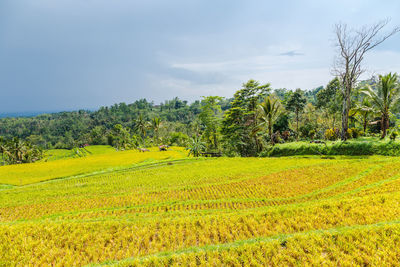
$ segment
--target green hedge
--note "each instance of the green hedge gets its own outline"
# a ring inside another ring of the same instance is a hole
[[[265,150],[266,151],[261,152],[260,156],[266,157],[268,156],[272,157],[281,156],[304,155],[352,155],[356,156],[361,155],[377,155],[396,156],[400,156],[400,142],[384,141],[354,141],[342,142],[338,141],[336,142],[329,142],[325,144],[317,144],[306,142],[298,142],[282,144],[278,144]]]

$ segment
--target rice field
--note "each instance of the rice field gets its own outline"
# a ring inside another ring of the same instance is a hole
[[[30,164],[26,164],[2,166],[0,169],[0,184],[24,185],[58,178],[62,178],[79,175],[91,174],[95,172],[108,172],[135,166],[139,163],[147,163],[155,161],[186,158],[187,153],[183,148],[173,147],[169,150],[160,152],[157,148],[151,148],[149,152],[140,152],[137,150],[117,151],[109,149],[105,146],[100,146],[100,149],[94,146],[86,148],[89,152],[82,157],[76,157],[72,151],[66,150],[62,150],[58,151],[54,150],[47,152],[47,156],[44,160]]]
[[[109,165],[118,170],[94,173],[98,168],[97,161],[83,158],[71,159],[84,162],[90,175],[70,176],[63,167],[56,168],[64,175],[43,176],[32,166],[33,180],[27,171],[21,182],[12,177],[2,178],[7,173],[0,168],[0,179],[11,182],[0,187],[0,266],[229,266],[398,266],[400,259],[400,159],[393,157],[337,157],[333,159],[313,157],[257,158],[185,158],[186,152],[177,149],[162,157],[155,151],[148,153],[151,161],[138,157],[117,167],[118,157],[125,158],[124,152],[98,154],[109,159]],[[65,160],[54,160],[46,164],[63,165]]]

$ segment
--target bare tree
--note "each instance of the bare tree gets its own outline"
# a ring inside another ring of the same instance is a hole
[[[341,81],[343,93],[342,120],[342,126],[341,139],[346,141],[346,134],[348,127],[349,109],[350,111],[352,89],[360,76],[365,71],[362,67],[361,64],[366,53],[367,52],[380,44],[390,37],[400,31],[400,27],[395,27],[393,30],[382,36],[379,36],[380,31],[388,24],[390,20],[386,19],[371,25],[366,25],[358,29],[348,29],[346,24],[340,23],[335,25],[336,45],[338,48],[339,54],[336,59],[332,70],[333,74],[339,77]]]

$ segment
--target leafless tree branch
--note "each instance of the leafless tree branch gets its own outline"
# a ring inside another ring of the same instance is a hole
[[[343,94],[342,127],[342,139],[345,140],[345,137],[348,126],[348,116],[350,108],[350,100],[352,89],[360,76],[365,70],[363,69],[361,64],[366,53],[400,31],[400,27],[395,27],[389,32],[381,36],[378,35],[389,23],[391,19],[386,19],[371,25],[366,25],[356,30],[349,30],[346,24],[342,23],[336,24],[334,29],[336,37],[336,42],[335,44],[338,49],[338,55],[335,59],[334,64],[332,69],[332,73],[340,78],[342,84]]]

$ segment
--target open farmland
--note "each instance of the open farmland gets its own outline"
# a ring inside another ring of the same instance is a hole
[[[89,150],[92,154],[82,158],[77,158],[69,152],[62,151],[56,154],[52,151],[43,161],[32,164],[11,165],[0,167],[0,184],[22,185],[59,178],[64,178],[72,176],[93,174],[95,172],[108,172],[131,167],[141,163],[149,163],[153,161],[176,159],[184,158],[188,153],[182,148],[174,147],[167,151],[160,153],[157,148],[152,148],[150,152],[144,153],[136,150],[118,151],[114,149],[110,152],[110,148],[105,149],[106,146],[98,146],[103,149],[99,149],[94,146]],[[52,160],[53,157],[59,157],[59,160]]]
[[[41,178],[35,167],[41,164],[64,164],[65,160],[0,167],[0,179],[4,185],[0,189],[0,265],[68,266],[77,265],[163,266],[168,265],[240,266],[245,265],[325,265],[358,266],[373,265],[377,266],[398,264],[400,257],[400,162],[398,158],[382,157],[338,157],[332,160],[317,157],[253,158],[181,159],[185,152],[177,150],[165,153],[159,152],[140,153],[154,159],[148,162],[143,158],[133,160],[119,168],[115,165],[110,166],[118,169],[96,174],[97,168],[88,168],[88,175],[68,177],[68,167],[57,168],[63,175]],[[27,171],[22,178],[6,176],[5,168],[20,168],[30,165],[35,178],[31,179]],[[101,154],[112,162],[125,152]],[[71,160],[85,162],[90,157]]]

